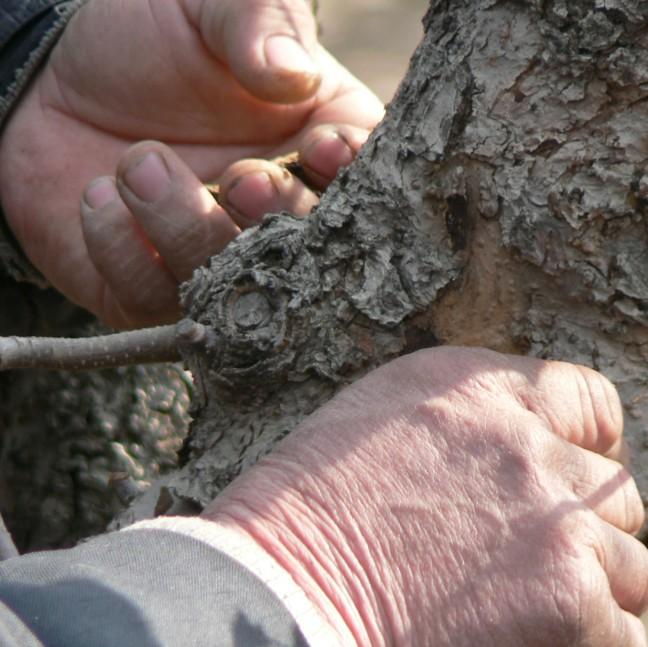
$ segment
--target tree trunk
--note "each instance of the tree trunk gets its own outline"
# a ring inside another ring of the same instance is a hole
[[[196,382],[195,420],[183,453],[184,467],[165,487],[156,503],[158,512],[181,512],[185,502],[202,505],[339,389],[390,358],[426,346],[438,344],[480,345],[503,351],[581,362],[600,370],[618,386],[627,414],[626,427],[641,493],[648,501],[648,390],[648,236],[646,232],[648,124],[648,4],[639,0],[445,0],[433,0],[424,21],[426,35],[386,116],[352,166],[340,174],[309,218],[301,221],[284,215],[268,216],[261,227],[247,231],[182,287],[186,315],[210,328],[204,350],[187,358]],[[148,514],[142,507],[131,509],[117,524]]]

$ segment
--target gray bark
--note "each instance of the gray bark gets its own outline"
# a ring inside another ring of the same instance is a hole
[[[157,510],[182,511],[183,502],[202,505],[340,388],[393,357],[424,346],[439,344],[483,345],[498,350],[580,362],[600,370],[617,385],[627,414],[626,427],[640,490],[648,501],[648,368],[648,235],[645,218],[648,196],[646,124],[648,120],[648,4],[639,0],[433,0],[424,21],[426,33],[386,117],[350,168],[340,174],[308,220],[272,215],[258,229],[247,231],[182,287],[186,315],[210,328],[204,352],[187,357],[197,385],[193,427],[183,453],[184,467],[164,488]],[[118,525],[146,512],[140,508],[121,517]]]

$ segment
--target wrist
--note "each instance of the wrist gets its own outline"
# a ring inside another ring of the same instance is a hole
[[[370,507],[368,502],[358,500],[358,492],[341,492],[331,488],[319,478],[315,479],[281,458],[270,457],[217,498],[204,515],[224,527],[232,528],[250,538],[287,571],[340,639],[338,644],[377,646],[399,643],[404,634],[402,630],[400,597],[380,545],[380,537],[372,533],[369,537],[353,511],[361,509],[364,517]],[[350,506],[345,500],[348,494],[353,500]],[[342,482],[338,475],[332,477],[335,482]]]
[[[280,601],[298,626],[309,647],[329,647],[339,645],[354,645],[352,638],[335,631],[316,605],[310,600],[286,570],[250,535],[233,523],[219,523],[209,519],[196,517],[176,517],[170,516],[142,521],[126,528],[123,532],[146,529],[164,530],[187,536],[207,544],[236,561],[263,583]]]

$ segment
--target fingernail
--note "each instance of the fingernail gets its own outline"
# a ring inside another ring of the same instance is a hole
[[[168,192],[170,185],[170,176],[167,167],[162,158],[157,152],[149,152],[142,158],[131,165],[124,174],[124,180],[129,189],[141,200],[145,202],[156,202],[164,197]]]
[[[302,157],[303,163],[322,177],[332,179],[337,173],[340,168],[349,165],[353,160],[355,156],[354,152],[345,140],[338,134],[333,132],[323,136],[312,144],[304,153]]]
[[[84,201],[91,209],[96,210],[104,206],[117,199],[118,195],[113,179],[109,177],[100,177],[92,182],[86,189],[84,193]]]
[[[264,215],[278,208],[279,197],[278,192],[269,175],[263,171],[243,176],[232,184],[226,193],[225,201],[242,216],[259,223]]]
[[[318,75],[319,71],[314,61],[299,42],[290,36],[280,35],[269,37],[265,43],[265,48],[266,60],[270,66],[292,73],[298,73],[312,75]]]

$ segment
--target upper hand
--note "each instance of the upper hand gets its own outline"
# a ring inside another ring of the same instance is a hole
[[[648,551],[632,534],[641,527],[645,512],[633,480],[617,459],[622,456],[622,414],[616,390],[602,376],[585,367],[496,354],[482,350],[439,348],[400,358],[357,382],[308,419],[266,459],[231,484],[204,515],[253,539],[282,565],[315,602],[341,636],[351,634],[359,645],[438,645],[500,647],[646,646],[646,639],[638,615],[648,607]]]
[[[313,192],[269,162],[242,158],[269,158],[297,149],[313,183],[324,188],[340,166],[348,163],[382,114],[382,106],[375,97],[332,58],[317,42],[315,21],[305,0],[175,0],[167,2],[92,0],[73,18],[40,74],[16,108],[0,139],[0,194],[7,219],[28,257],[61,292],[114,326],[125,327],[172,320],[178,316],[177,285],[211,255],[221,250],[242,228],[256,223],[265,212],[286,209],[304,215],[318,200]],[[221,179],[221,206],[217,204],[201,183]],[[164,141],[168,146],[151,141],[128,148],[140,139]]]

